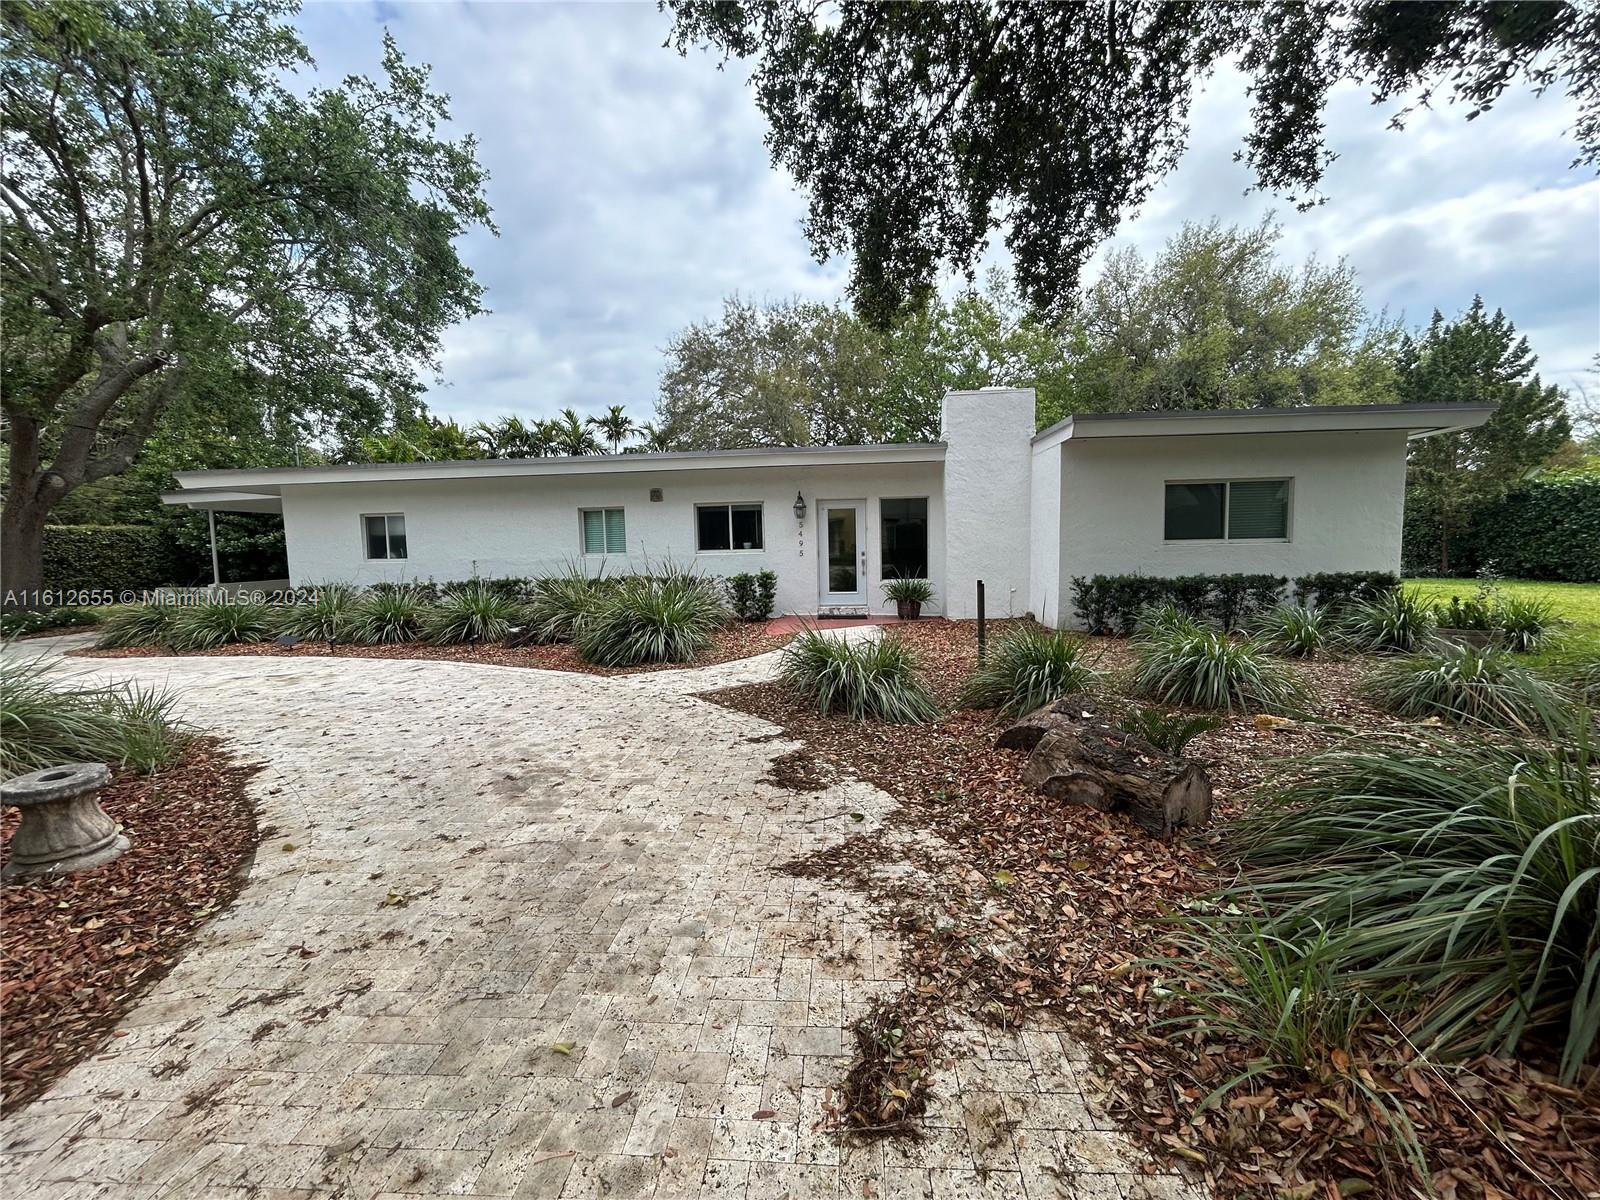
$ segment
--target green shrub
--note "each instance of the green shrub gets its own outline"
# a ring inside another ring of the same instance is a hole
[[[1190,627],[1165,630],[1143,637],[1136,644],[1135,689],[1141,694],[1167,704],[1232,711],[1236,708],[1281,712],[1298,708],[1305,700],[1304,684],[1289,669],[1265,656],[1254,639],[1231,637],[1222,631]]]
[[[1563,729],[1568,721],[1573,698],[1514,659],[1502,648],[1444,647],[1430,653],[1391,660],[1374,666],[1362,680],[1360,692],[1380,707],[1405,717],[1442,719],[1526,731]]]
[[[931,601],[935,593],[931,581],[924,578],[910,577],[897,577],[883,581],[882,587],[886,600],[898,603],[926,604]]]
[[[1593,1057],[1600,1028],[1600,804],[1595,757],[1586,737],[1563,746],[1429,735],[1405,738],[1366,735],[1333,750],[1295,761],[1226,835],[1227,847],[1244,861],[1245,875],[1217,903],[1257,914],[1267,935],[1298,942],[1326,928],[1328,967],[1335,977],[1364,989],[1404,989],[1408,1002],[1389,1011],[1424,1053],[1466,1057],[1482,1053],[1511,1056],[1533,1036],[1561,1044],[1560,1076],[1569,1083]]]
[[[1118,720],[1118,727],[1137,736],[1172,755],[1180,756],[1195,737],[1220,727],[1223,723],[1222,718],[1210,715],[1167,712],[1157,708],[1138,706]]]
[[[744,621],[761,621],[769,619],[773,613],[776,601],[777,575],[769,569],[754,573],[738,573],[727,578],[726,583],[729,604],[735,616]]]
[[[442,593],[440,600],[421,614],[421,627],[428,640],[437,645],[491,642],[499,641],[525,615],[520,602],[485,581],[469,581]]]
[[[575,644],[581,657],[592,664],[616,667],[656,662],[689,662],[710,648],[717,630],[726,623],[729,614],[711,583],[686,572],[671,571],[656,577],[626,577],[608,588],[597,610],[577,627]]]
[[[1264,648],[1271,653],[1287,657],[1310,657],[1326,647],[1331,637],[1332,622],[1327,608],[1310,608],[1300,605],[1280,605],[1260,616],[1255,623],[1254,630]]]
[[[526,599],[533,581],[526,577],[475,578],[465,580],[451,580],[434,586],[434,599],[440,599],[452,593],[467,590],[487,590],[507,599],[520,602]]]
[[[1294,579],[1294,595],[1297,603],[1304,606],[1331,610],[1343,607],[1353,602],[1375,600],[1400,588],[1400,579],[1393,572],[1323,572],[1304,575]]]
[[[1080,619],[1091,632],[1113,632],[1123,635],[1134,633],[1140,614],[1149,607],[1171,604],[1195,620],[1213,621],[1231,630],[1248,621],[1253,615],[1277,605],[1288,580],[1280,575],[1235,573],[1231,574],[1154,577],[1139,575],[1099,575],[1072,579],[1073,604]]]
[[[13,610],[0,612],[0,638],[20,637],[55,629],[84,627],[97,625],[102,617],[102,610],[73,606],[60,606],[29,610]]]
[[[611,589],[614,581],[589,576],[574,566],[560,575],[536,579],[531,586],[525,618],[532,627],[532,640],[539,643],[572,642],[583,624],[597,612],[606,593]]]
[[[1505,596],[1499,603],[1497,611],[1497,627],[1508,647],[1515,652],[1528,653],[1537,649],[1556,620],[1553,603],[1541,597]]]
[[[349,641],[362,645],[394,644],[419,640],[422,634],[422,620],[430,605],[422,592],[410,586],[373,587],[358,599],[352,610],[347,636]]]
[[[1406,574],[1471,574],[1490,566],[1506,577],[1535,580],[1600,581],[1600,469],[1579,467],[1565,470],[1549,470],[1512,488],[1507,494],[1473,504],[1460,514],[1450,539],[1450,570],[1441,572],[1438,522],[1426,506],[1406,504],[1403,552]]]
[[[1175,631],[1200,632],[1204,624],[1174,602],[1147,605],[1136,617],[1132,631],[1134,637],[1142,638]]]
[[[1397,590],[1375,600],[1358,602],[1340,616],[1339,639],[1355,649],[1372,652],[1411,653],[1427,642],[1437,627],[1430,606],[1416,595]]]
[[[930,722],[939,716],[939,705],[924,680],[917,656],[898,638],[889,634],[873,640],[853,642],[810,629],[792,641],[783,651],[780,678],[824,715],[841,713],[855,720],[874,719],[901,724]]]
[[[99,649],[168,646],[179,610],[178,606],[170,603],[157,602],[145,604],[135,604],[112,609],[101,623],[96,645]]]
[[[259,642],[271,636],[276,623],[277,612],[267,604],[237,603],[223,597],[211,597],[193,605],[179,606],[168,636],[168,644],[176,650],[195,650],[213,648],[229,644]]]
[[[331,583],[312,588],[310,598],[279,610],[277,631],[298,638],[315,641],[337,642],[345,639],[350,629],[359,597],[356,589],[344,583]]]
[[[960,707],[994,709],[998,718],[1016,718],[1063,696],[1087,690],[1100,677],[1087,655],[1085,638],[1071,634],[1022,628],[1006,635],[987,655],[968,678],[956,699]]]
[[[87,590],[114,594],[129,590],[138,591],[172,584],[178,580],[179,566],[175,546],[165,532],[155,527],[138,525],[62,525],[45,527],[42,549],[42,577],[46,590]]]
[[[172,716],[173,699],[164,691],[128,685],[93,687],[54,683],[42,661],[0,663],[0,776],[7,777],[73,762],[103,762],[149,772],[177,760],[186,739]]]

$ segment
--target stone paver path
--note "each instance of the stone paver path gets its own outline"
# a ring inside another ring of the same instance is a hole
[[[784,1197],[1180,1197],[1177,1179],[1136,1174],[1140,1157],[1085,1099],[1081,1050],[1052,1031],[1005,1039],[963,1035],[921,1143],[844,1148],[817,1129],[827,1089],[843,1078],[848,1024],[870,997],[899,985],[896,944],[875,930],[861,897],[774,872],[773,865],[861,829],[891,808],[890,798],[858,782],[797,794],[763,781],[771,760],[796,746],[766,722],[693,698],[694,691],[767,677],[771,656],[702,670],[613,678],[435,662],[347,659],[219,658],[66,661],[71,672],[170,685],[191,722],[227,737],[244,757],[268,764],[253,784],[267,835],[242,896],[123,1023],[126,1031],[4,1126],[7,1193],[27,1197],[281,1196]]]

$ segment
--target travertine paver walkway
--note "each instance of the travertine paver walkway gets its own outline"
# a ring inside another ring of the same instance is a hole
[[[1078,1048],[1045,1030],[1002,1041],[965,1037],[920,1144],[842,1148],[817,1129],[825,1094],[847,1067],[845,1028],[866,999],[899,983],[895,944],[874,930],[860,897],[772,871],[774,864],[852,832],[888,811],[890,799],[859,782],[798,794],[762,781],[770,761],[795,746],[765,722],[693,698],[693,692],[766,677],[775,661],[769,656],[702,670],[612,678],[435,662],[347,659],[220,658],[66,661],[70,671],[171,685],[188,717],[269,766],[253,783],[268,835],[243,895],[123,1023],[126,1031],[4,1127],[6,1192],[17,1197],[422,1195],[675,1197],[1178,1196],[1177,1179],[1136,1175],[1137,1153],[1085,1104]]]

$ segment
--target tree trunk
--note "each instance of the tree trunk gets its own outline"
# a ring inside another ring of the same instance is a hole
[[[13,494],[7,498],[0,520],[0,579],[3,583],[5,608],[31,609],[41,607],[40,592],[43,586],[42,561],[42,544],[49,507],[36,499]]]
[[[1057,716],[1058,723],[1037,742],[1023,772],[1023,782],[1054,798],[1104,812],[1123,813],[1151,833],[1168,841],[1181,830],[1205,825],[1211,817],[1212,784],[1204,769],[1165,753],[1142,739],[1091,718],[1074,729]]]
[[[1441,511],[1440,520],[1440,552],[1439,567],[1441,576],[1448,577],[1450,573],[1449,551],[1450,533],[1450,526],[1447,514]]]

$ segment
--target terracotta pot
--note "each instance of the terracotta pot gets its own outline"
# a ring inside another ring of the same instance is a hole
[[[902,620],[916,620],[920,618],[921,602],[913,600],[897,600],[897,617]]]

